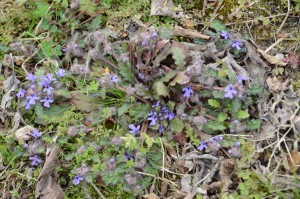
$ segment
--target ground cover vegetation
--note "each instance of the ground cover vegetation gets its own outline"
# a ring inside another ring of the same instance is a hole
[[[55,0],[51,1],[3,0],[0,4],[0,95],[1,99],[0,116],[0,186],[2,198],[144,198],[148,199],[167,198],[229,198],[300,198],[299,187],[299,137],[300,126],[299,105],[300,87],[299,60],[300,0],[267,1],[261,0],[196,1],[166,0]]]

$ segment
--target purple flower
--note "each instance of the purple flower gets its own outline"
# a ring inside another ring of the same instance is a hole
[[[228,40],[230,37],[230,33],[223,30],[221,31],[221,35],[224,39]]]
[[[59,79],[64,76],[66,76],[66,71],[65,70],[60,68],[59,70],[55,72],[58,78]]]
[[[54,101],[48,96],[42,100],[40,100],[40,102],[44,102],[43,106],[46,107],[50,108],[48,107],[50,107],[50,103],[51,103]]]
[[[32,161],[31,164],[33,166],[37,166],[43,161],[39,159],[37,155],[33,156],[28,158]]]
[[[184,92],[183,96],[187,98],[191,97],[190,96],[193,92],[192,88],[189,86],[185,87],[181,90]]]
[[[234,90],[234,86],[231,84],[229,85],[224,89],[225,93],[224,97],[225,96],[227,98],[233,99],[231,98],[235,97],[233,96],[237,94],[237,91]]]
[[[162,106],[161,112],[164,113],[168,113],[169,111],[167,107],[165,105],[163,108]]]
[[[74,185],[77,185],[81,182],[80,181],[84,180],[84,178],[80,176],[76,175],[78,176],[75,176],[72,182]]]
[[[26,91],[25,90],[21,88],[16,95],[18,97],[16,98],[21,98],[25,97]]]
[[[132,160],[130,159],[134,160],[134,157],[127,152],[125,152],[124,155],[127,160]]]
[[[114,75],[110,77],[110,81],[116,83],[120,80],[118,79],[117,75]]]
[[[30,109],[30,107],[29,100],[27,100],[24,104],[25,109]]]
[[[161,124],[160,123],[158,130],[158,131],[161,135],[164,129],[163,125]]]
[[[111,158],[110,161],[111,164],[114,164],[115,163],[115,159],[113,158]]]
[[[26,148],[30,147],[29,146],[29,144],[25,143],[24,143],[23,147]]]
[[[52,83],[51,82],[56,80],[57,79],[53,78],[53,74],[49,73],[45,76],[42,76],[41,78],[41,82],[38,84],[44,86],[48,86]]]
[[[213,139],[220,144],[223,138],[223,136],[221,135],[218,136]]]
[[[140,129],[140,125],[137,125],[136,128],[134,124],[130,124],[129,127],[131,129],[130,133],[134,133],[135,135],[139,135]]]
[[[30,101],[27,102],[31,105],[33,105],[37,102],[34,102],[40,98],[35,95],[37,94],[33,94],[29,96],[26,98]]]
[[[157,32],[153,32],[151,36],[152,39],[153,37],[153,39],[157,37],[157,35],[158,37]]]
[[[242,49],[241,48],[242,42],[236,41],[238,40],[233,40],[232,45],[233,49],[234,47],[238,50]]]
[[[42,133],[35,129],[33,130],[32,130],[30,135],[36,139],[40,137],[42,134]]]
[[[243,81],[248,80],[248,78],[244,76],[237,76],[237,79],[238,83],[242,83]]]
[[[150,126],[156,125],[157,119],[158,121],[157,113],[156,112],[152,110],[149,115],[148,113],[148,116],[151,116],[146,119],[150,121],[151,119]]]
[[[27,80],[32,82],[33,84],[36,78],[36,76],[31,73],[28,73],[26,77]]]
[[[240,142],[236,142],[236,147],[240,147]]]
[[[209,147],[207,146],[206,141],[201,141],[200,145],[196,148],[201,151],[202,151],[206,149],[207,148]]]
[[[54,88],[49,85],[45,85],[44,88],[43,92],[46,92],[48,94],[46,95],[51,95],[53,89]]]
[[[175,118],[175,114],[170,112],[167,112],[164,117],[166,119],[171,120]]]
[[[160,105],[160,101],[158,101],[152,105],[153,109],[155,107],[158,107]]]

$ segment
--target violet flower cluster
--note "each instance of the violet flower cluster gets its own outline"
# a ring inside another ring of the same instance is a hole
[[[37,129],[33,129],[33,131],[32,129],[30,133],[31,137],[35,138],[34,139],[34,142],[38,143],[39,140],[37,140],[41,137],[42,133],[43,132],[39,132]],[[34,166],[38,166],[42,161],[43,160],[39,159],[38,155],[34,155],[34,156],[29,157],[29,160],[31,160],[31,165]],[[29,146],[26,142],[24,145],[25,148],[28,148]]]
[[[196,148],[200,151],[204,151],[208,148],[210,148],[212,152],[216,152],[220,149],[221,145],[220,145],[222,141],[223,138],[220,134],[219,136],[212,138],[208,139],[210,140],[204,141],[206,140],[202,141],[201,141],[200,145]]]
[[[241,155],[240,146],[240,142],[236,142],[236,145],[230,149],[229,148],[228,152],[230,155],[231,156],[236,157],[240,157]]]
[[[142,47],[151,46],[149,47],[153,48],[156,41],[155,40],[158,36],[157,32],[155,31],[151,31],[147,32],[141,33],[140,38],[141,45]]]
[[[234,39],[231,44],[231,47],[236,48],[238,50],[240,50],[243,44],[244,43],[237,41],[239,40]],[[229,40],[230,38],[230,33],[224,30],[222,30],[220,35],[222,35],[220,36],[226,40]]]
[[[237,80],[236,84],[232,85],[234,84],[229,84],[229,85],[225,87],[224,92],[225,92],[224,97],[227,98],[233,99],[236,95],[239,98],[243,98],[245,91],[244,84],[243,86],[243,81],[245,81],[249,79],[243,76],[237,76]]]
[[[46,75],[42,76],[39,78],[35,75],[31,73],[27,73],[26,80],[28,80],[29,84],[28,88],[26,90],[22,88],[21,87],[16,95],[18,99],[26,98],[26,100],[24,104],[25,109],[29,109],[39,101],[44,105],[42,106],[49,108],[51,103],[53,103],[53,89],[54,91],[53,84],[57,81],[59,80],[66,75],[66,71],[62,69],[60,69],[54,73],[57,75],[54,78],[52,73],[47,73]]]
[[[150,121],[150,124],[148,125],[153,126],[158,125],[158,131],[160,134],[165,130],[169,127],[166,124],[166,126],[163,124],[168,123],[164,121],[169,121],[173,120],[176,116],[175,113],[171,112],[167,107],[168,106],[163,106],[159,105],[162,103],[159,101],[158,101],[152,105],[152,108],[154,108],[148,115],[148,116],[147,120]]]

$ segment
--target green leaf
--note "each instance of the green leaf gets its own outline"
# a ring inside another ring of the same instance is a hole
[[[223,31],[221,30],[226,30],[226,26],[219,20],[213,20],[211,23],[211,27],[218,32]]]
[[[169,96],[169,90],[167,86],[162,82],[155,82],[153,85],[153,89],[158,96],[162,96],[166,97]]]
[[[247,128],[248,130],[252,130],[259,129],[261,125],[261,121],[258,119],[254,119],[250,120],[247,124]]]
[[[226,128],[223,124],[223,123],[215,121],[211,121],[207,123],[207,127],[214,131],[221,131],[226,129]]]
[[[129,114],[130,112],[130,115],[135,122],[137,122],[141,119],[146,119],[151,109],[150,105],[141,103],[138,103],[134,104],[131,108]]]
[[[158,80],[161,82],[169,82],[174,76],[175,78],[175,76],[177,73],[178,72],[174,70],[170,72],[169,72],[163,77],[160,79]]]
[[[248,112],[249,111],[245,111],[242,110],[238,111],[238,117],[237,115],[238,119],[245,119],[249,117],[250,116]]]
[[[184,126],[184,125],[183,121],[177,118],[176,118],[170,121],[170,127],[171,131],[177,132],[181,132],[183,130]]]
[[[125,103],[119,108],[118,109],[118,116],[121,116],[127,112],[128,112],[131,106],[131,104],[129,103]]]
[[[215,108],[220,108],[220,105],[218,101],[214,99],[209,99],[208,102],[209,105]]]
[[[222,112],[218,114],[218,120],[219,122],[223,122],[227,119],[228,115],[225,113]]]
[[[136,82],[134,80],[134,78],[132,71],[131,73],[130,67],[125,65],[124,63],[120,62],[119,61],[118,65],[120,69],[120,74],[125,78],[123,79],[129,82],[132,83]]]
[[[48,9],[50,5],[46,3],[42,2],[36,2],[36,10],[33,11],[33,16],[37,18],[41,17],[45,17],[44,16],[47,12]]]
[[[95,91],[97,91],[99,86],[99,82],[98,82],[94,80],[92,81],[91,81],[87,87],[87,93]]]
[[[175,63],[178,68],[178,70],[183,71],[185,69],[185,65],[186,61],[185,63],[186,56],[184,50],[181,48],[176,46],[172,48],[172,56],[175,61]]]
[[[35,106],[35,115],[36,113],[35,123],[45,125],[52,123],[54,123],[55,124],[60,122],[61,114],[62,116],[64,112],[68,110],[70,110],[71,106],[70,104],[62,104],[58,106],[59,105],[51,105],[51,107],[49,108],[43,108],[43,106],[39,103],[38,102]]]

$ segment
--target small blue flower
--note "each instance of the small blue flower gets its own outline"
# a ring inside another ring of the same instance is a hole
[[[223,138],[223,136],[221,135],[218,136],[213,139],[220,144]]]
[[[74,185],[77,185],[81,182],[80,181],[84,180],[84,178],[80,176],[76,175],[78,176],[75,176],[72,182]]]
[[[232,45],[232,47],[237,49],[238,50],[242,49],[241,48],[242,42],[236,41],[238,40],[233,40]]]
[[[152,39],[156,38],[158,36],[157,33],[158,32],[153,32],[151,36]]]
[[[26,91],[25,90],[21,88],[16,95],[18,97],[16,98],[21,98],[25,97]]]
[[[40,101],[40,102],[44,102],[43,106],[46,107],[50,108],[48,107],[50,107],[50,103],[54,102],[53,101],[48,95],[47,97],[41,100]]]
[[[158,107],[160,105],[160,101],[158,101],[152,105],[153,108]]]
[[[36,78],[36,76],[31,73],[28,73],[26,77],[27,80],[32,82],[33,84]]]
[[[42,133],[35,129],[33,130],[32,130],[30,135],[36,139],[38,139],[42,134]]]
[[[113,158],[111,158],[110,161],[111,164],[114,164],[115,163],[115,159]]]
[[[224,89],[225,93],[224,97],[232,99],[234,96],[235,95],[237,94],[237,91],[234,90],[234,86],[231,84],[229,85]]]
[[[65,70],[60,68],[59,70],[55,72],[58,78],[59,79],[64,76],[66,76],[66,71]]]
[[[125,152],[124,155],[127,160],[132,160],[130,159],[134,160],[134,157],[127,152]]]
[[[167,107],[165,106],[163,106],[161,110],[162,113],[168,113],[169,111]]]
[[[37,155],[33,156],[28,158],[32,161],[31,164],[33,166],[37,166],[43,161],[39,159]]]
[[[149,125],[151,126],[156,125],[157,120],[158,120],[157,114],[154,110],[150,110],[152,111],[147,115],[150,116],[146,119],[150,121],[151,120],[150,124]]]
[[[161,124],[160,123],[158,130],[158,131],[161,135],[164,129],[163,125]]]
[[[114,75],[110,77],[110,81],[116,83],[120,80],[118,79],[117,75]]]
[[[201,141],[200,145],[196,148],[201,151],[202,151],[208,148],[208,147],[206,143],[206,141]]]
[[[236,147],[240,147],[240,142],[236,142]]]
[[[140,131],[140,125],[137,125],[136,128],[134,124],[130,124],[129,127],[131,129],[130,133],[134,133],[136,136],[139,135]]]
[[[29,96],[26,98],[30,101],[27,102],[31,105],[33,105],[37,102],[35,101],[39,99],[40,98],[35,95],[37,94],[33,94]]]
[[[248,80],[248,78],[244,76],[237,76],[237,79],[238,83],[242,83],[244,81]]]
[[[183,96],[187,98],[188,98],[192,95],[190,94],[193,94],[193,91],[191,87],[189,86],[185,87],[181,90],[184,92]]]
[[[171,120],[175,118],[175,114],[170,112],[167,112],[164,117],[166,119]]]
[[[30,104],[28,99],[24,104],[25,109],[30,109]]]
[[[54,88],[49,85],[45,85],[44,88],[43,92],[46,92],[48,94],[46,95],[51,95],[53,89]]]
[[[223,30],[221,32],[221,36],[226,40],[228,40],[230,37],[230,33]]]

